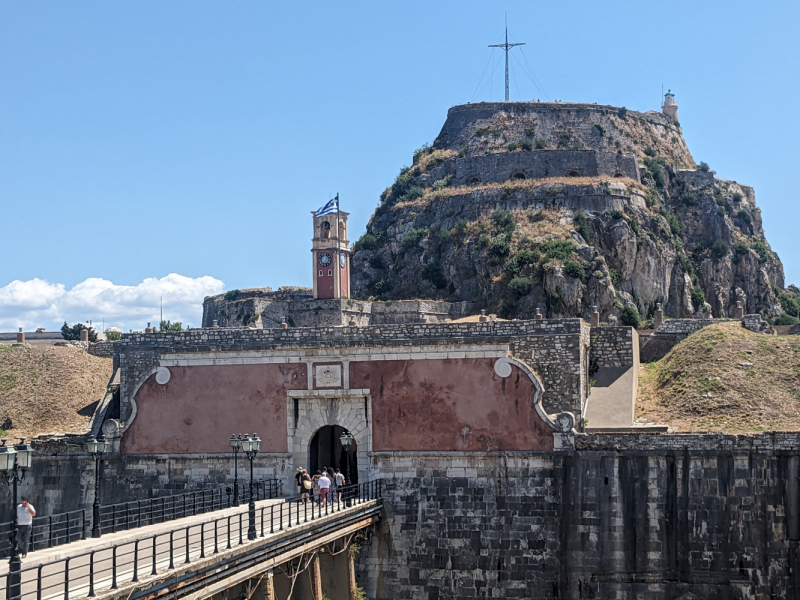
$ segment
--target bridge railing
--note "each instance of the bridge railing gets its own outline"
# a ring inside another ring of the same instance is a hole
[[[110,505],[100,506],[100,530],[103,534],[136,528],[227,508],[233,505],[231,488],[216,488]],[[93,528],[93,512],[91,508],[45,516],[34,517],[29,547],[29,551],[40,550],[88,538]],[[283,482],[274,478],[254,482],[253,495],[256,501],[280,497]],[[0,523],[0,557],[10,556],[10,535],[14,525],[13,521]],[[239,486],[239,503],[247,503],[249,499],[249,484]]]
[[[189,525],[158,534],[7,573],[3,576],[4,582],[5,600],[40,600],[44,598],[83,598],[174,569],[178,565],[185,564],[245,543],[248,538],[248,507],[243,506],[241,512],[224,516],[212,521]],[[264,537],[336,514],[380,498],[382,494],[381,479],[357,485],[344,487],[329,500],[321,498],[309,499],[297,498],[257,508],[255,516],[255,537]]]

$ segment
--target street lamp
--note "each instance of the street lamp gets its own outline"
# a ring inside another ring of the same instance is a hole
[[[257,433],[253,434],[242,441],[242,448],[250,462],[249,505],[249,514],[248,539],[252,540],[256,539],[255,513],[255,505],[253,485],[253,461],[260,448],[261,441]]]
[[[93,518],[92,537],[97,538],[101,537],[100,508],[100,463],[102,459],[102,455],[108,451],[110,447],[110,443],[106,441],[102,435],[99,440],[93,437],[87,441],[87,451],[92,456],[95,461],[95,492],[93,506]]]
[[[0,439],[0,473],[8,486],[13,483],[13,499],[14,523],[11,535],[11,552],[9,560],[8,591],[8,598],[20,597],[21,565],[21,559],[17,547],[18,525],[16,514],[18,498],[18,484],[23,481],[26,471],[31,467],[33,450],[31,444],[25,444],[25,438],[21,438],[20,444],[13,446],[6,446],[6,438]]]
[[[238,479],[238,453],[242,448],[244,436],[240,435],[232,435],[230,439],[230,445],[233,451],[234,457],[234,474],[233,497],[233,501],[232,506],[239,506],[238,492],[239,488]]]
[[[340,437],[340,441],[344,451],[346,471],[345,478],[346,476],[346,484],[351,485],[349,469],[349,448],[354,438],[349,432],[345,430]],[[346,504],[349,506],[349,494],[345,493]]]

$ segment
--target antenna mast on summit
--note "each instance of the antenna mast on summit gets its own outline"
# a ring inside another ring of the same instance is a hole
[[[508,43],[507,22],[507,18],[506,16],[505,39],[505,43],[497,45],[489,45],[489,47],[495,48],[493,47],[503,48],[505,52],[505,101],[509,102],[509,70],[508,53],[511,48],[518,46],[525,45],[525,43]]]

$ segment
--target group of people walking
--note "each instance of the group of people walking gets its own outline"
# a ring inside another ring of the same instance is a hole
[[[346,484],[345,478],[339,469],[335,469],[331,467],[316,471],[315,475],[310,475],[306,469],[302,467],[298,467],[295,477],[296,485],[300,498],[307,502],[310,499],[315,500],[324,506],[335,501],[342,499],[342,490]]]

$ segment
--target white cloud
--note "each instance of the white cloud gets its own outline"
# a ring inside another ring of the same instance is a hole
[[[0,288],[0,331],[16,331],[18,326],[30,331],[42,326],[49,330],[58,330],[66,320],[69,324],[92,321],[99,331],[103,320],[106,327],[113,325],[125,331],[143,329],[148,321],[156,325],[159,319],[161,298],[163,297],[164,318],[197,327],[201,326],[203,297],[221,293],[224,288],[223,282],[211,276],[192,278],[173,273],[161,278],[148,278],[134,286],[116,285],[110,281],[99,278],[89,278],[68,290],[64,284],[48,282],[37,278],[27,281],[16,280]]]

